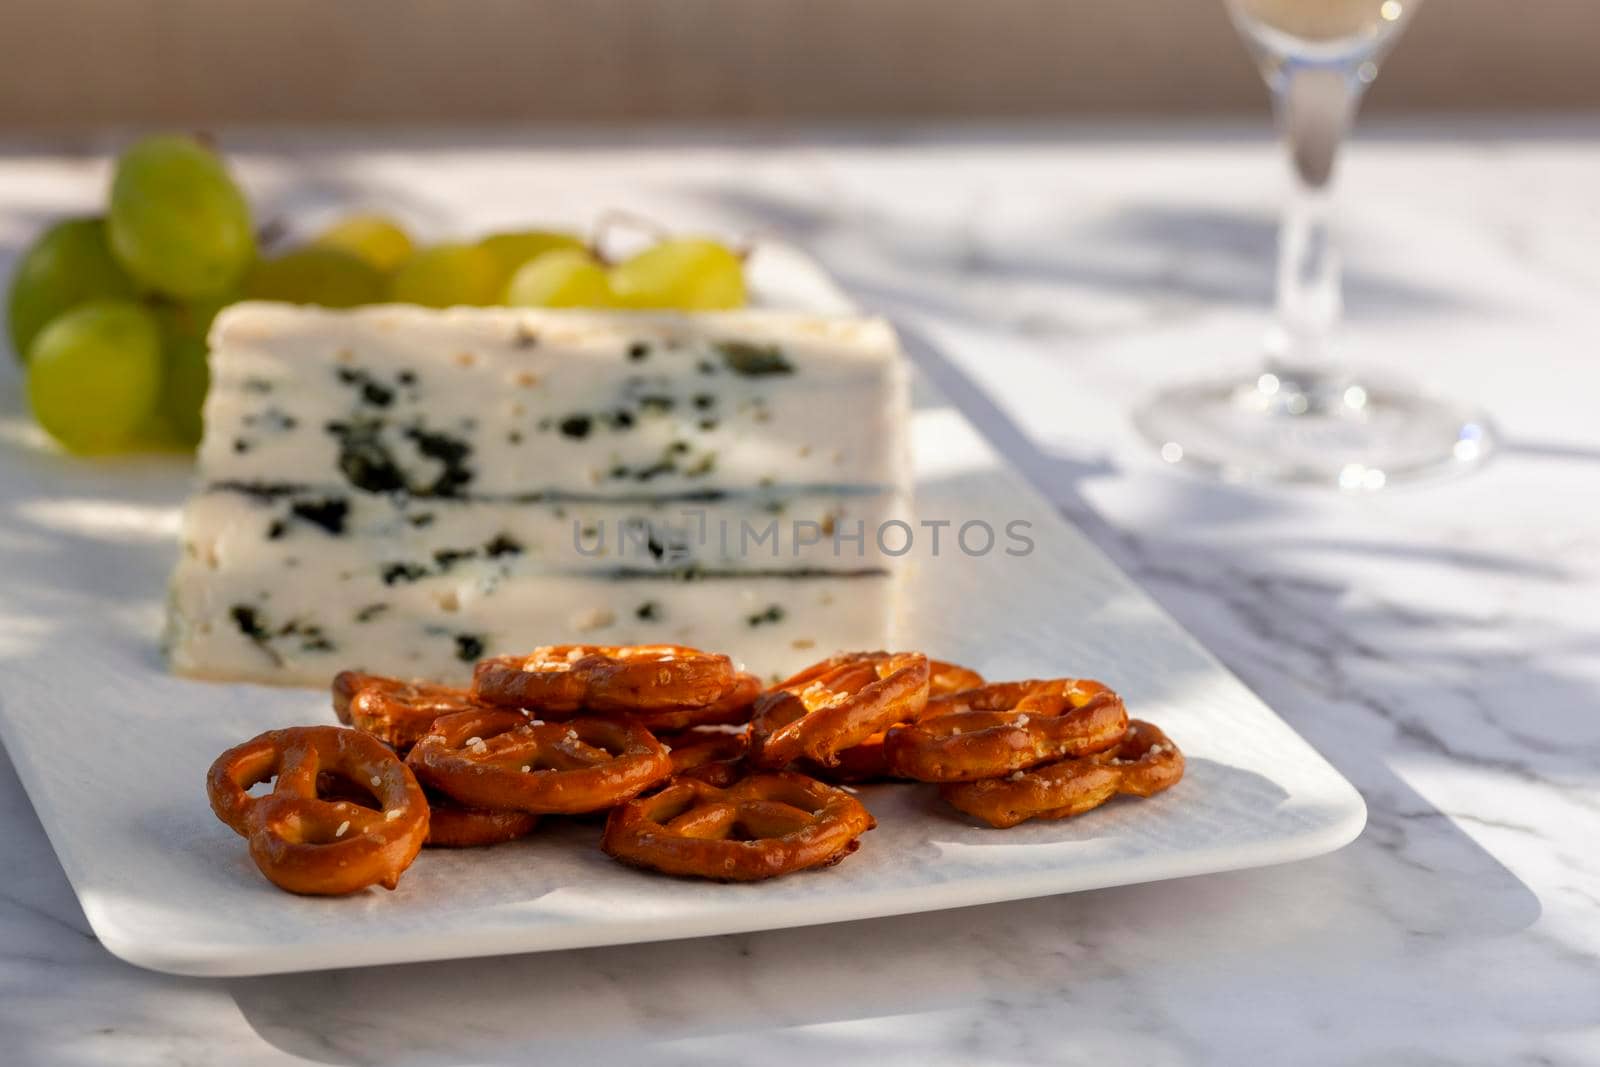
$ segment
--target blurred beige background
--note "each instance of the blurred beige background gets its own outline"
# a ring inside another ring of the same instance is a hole
[[[1217,0],[224,0],[0,0],[0,124],[11,129],[66,128],[125,123],[593,120],[736,118],[824,118],[1234,112],[1264,108],[1262,91]],[[1371,110],[1578,109],[1600,106],[1600,0],[1428,0],[1372,94]]]

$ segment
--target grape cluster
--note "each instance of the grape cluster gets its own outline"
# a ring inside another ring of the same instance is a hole
[[[244,298],[341,308],[389,302],[437,307],[498,305],[559,308],[717,310],[741,307],[746,301],[742,256],[716,240],[668,237],[614,263],[573,234],[544,230],[497,233],[472,243],[444,243],[418,248],[403,227],[382,215],[348,216],[300,246],[272,255],[261,255],[247,200],[216,153],[195,138],[161,134],[133,144],[117,161],[105,216],[62,220],[44,231],[23,256],[9,289],[8,325],[12,345],[27,367],[27,393],[36,420],[63,446],[78,453],[102,453],[149,447],[193,448],[200,438],[208,380],[206,336],[219,309]]]

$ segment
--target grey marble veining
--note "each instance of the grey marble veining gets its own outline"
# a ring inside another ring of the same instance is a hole
[[[1593,358],[1600,308],[1600,127],[1500,126],[1441,137],[1391,129],[1358,144],[1344,168],[1351,357],[1485,404],[1508,442],[1498,459],[1472,478],[1365,500],[1229,489],[1188,480],[1149,455],[1126,423],[1129,407],[1156,384],[1250,365],[1267,293],[1278,168],[1270,144],[1227,128],[1145,137],[1101,131],[925,131],[893,137],[653,139],[484,138],[456,145],[425,139],[400,152],[286,136],[243,143],[245,177],[273,211],[298,219],[354,202],[393,204],[441,234],[624,204],[682,224],[780,231],[813,249],[857,295],[933,340],[940,357],[930,370],[1024,473],[1363,791],[1371,811],[1367,832],[1340,853],[1285,867],[885,920],[658,945],[232,981],[185,980],[139,971],[110,957],[94,941],[9,764],[0,767],[0,1059],[26,1064],[388,1063],[1242,1063],[1600,1063],[1600,479],[1600,362]],[[105,172],[65,154],[0,160],[0,241],[10,253],[43,216],[93,204]]]

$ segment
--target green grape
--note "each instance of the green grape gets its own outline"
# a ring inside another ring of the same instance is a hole
[[[200,442],[203,432],[203,408],[209,386],[208,349],[204,339],[169,335],[163,339],[164,384],[158,412],[170,426],[179,443],[192,448]]]
[[[622,306],[648,309],[669,308],[691,311],[700,311],[738,308],[746,303],[746,294],[742,262],[739,256],[725,246],[706,239],[683,238],[665,240],[617,264],[611,271],[611,283]]]
[[[599,308],[615,306],[616,302],[605,267],[586,251],[566,249],[548,252],[529,261],[516,271],[506,288],[504,303],[512,306],[531,307],[584,307]]]
[[[532,230],[495,234],[481,239],[477,246],[493,254],[501,269],[503,278],[507,279],[523,265],[531,260],[548,252],[559,250],[583,250],[587,246],[581,239],[571,234],[555,231]]]
[[[167,296],[186,300],[217,295],[233,288],[255,257],[255,245],[248,205],[219,158],[190,137],[166,135],[147,138],[128,149],[118,162],[111,190],[108,226],[111,249],[135,280]]]
[[[395,272],[413,253],[413,242],[405,230],[397,223],[383,216],[374,214],[362,214],[347,217],[320,233],[313,241],[314,245],[339,249],[357,256],[384,274]]]
[[[475,306],[494,305],[500,298],[502,285],[500,267],[492,254],[477,246],[464,244],[441,244],[417,251],[396,274],[391,281],[389,296],[392,301],[441,308],[464,305]]]
[[[245,298],[342,308],[381,302],[385,299],[388,284],[385,276],[365,260],[338,248],[309,246],[274,257],[257,261],[246,276],[244,286]]]
[[[199,442],[203,432],[202,411],[209,384],[208,351],[207,337],[212,321],[227,301],[190,305],[168,305],[158,309],[163,355],[163,384],[156,417],[166,426],[172,445],[191,448]]]
[[[121,443],[120,450],[126,452],[193,452],[195,446],[193,442],[185,441],[159,408],[150,418]]]
[[[124,300],[100,300],[81,305],[54,320],[36,337],[30,348],[27,390],[34,417],[58,441],[73,452],[109,452],[126,443],[150,419],[157,406],[163,374],[160,332],[154,315],[140,304]]]
[[[23,255],[12,280],[9,296],[8,324],[15,353],[23,360],[34,337],[54,318],[75,306],[96,298],[121,298],[135,296],[135,285],[111,254],[106,237],[104,219],[97,218],[63,220],[48,228]]]

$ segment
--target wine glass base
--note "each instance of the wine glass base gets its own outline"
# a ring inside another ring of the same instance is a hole
[[[1400,482],[1460,473],[1483,462],[1494,448],[1492,428],[1481,414],[1405,387],[1340,376],[1266,370],[1254,379],[1198,383],[1165,390],[1134,414],[1135,425],[1169,463],[1228,481],[1312,485],[1352,492],[1372,492]]]

